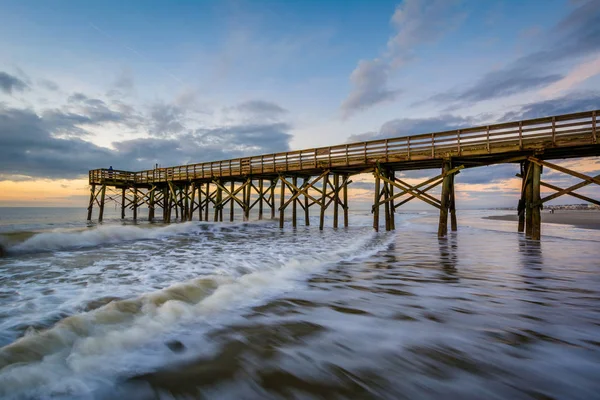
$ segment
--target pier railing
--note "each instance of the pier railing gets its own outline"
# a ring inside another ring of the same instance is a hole
[[[147,184],[171,181],[182,181],[286,172],[308,171],[317,169],[368,166],[378,162],[383,163],[437,159],[449,157],[491,154],[523,150],[541,150],[547,148],[563,147],[594,144],[598,144],[597,123],[600,110],[563,115],[440,132],[377,140],[241,158],[154,169],[137,172],[103,169],[92,170],[89,174],[90,184]]]

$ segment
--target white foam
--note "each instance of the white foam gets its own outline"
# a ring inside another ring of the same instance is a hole
[[[183,325],[209,319],[213,324],[216,319],[227,319],[228,314],[239,315],[240,309],[253,306],[304,284],[306,276],[337,262],[370,256],[388,247],[394,235],[360,230],[352,233],[342,232],[329,235],[327,245],[320,249],[315,246],[315,237],[287,234],[279,243],[267,237],[263,244],[266,257],[250,257],[252,261],[246,261],[235,253],[215,254],[224,265],[222,273],[176,284],[162,290],[143,294],[133,301],[113,303],[96,310],[74,316],[64,320],[48,331],[30,335],[2,349],[0,355],[20,346],[26,349],[36,348],[43,358],[23,364],[13,364],[0,371],[0,396],[30,396],[54,394],[74,394],[81,395],[111,382],[118,374],[147,369],[165,362],[164,352],[158,357],[140,357],[140,351],[146,345]],[[190,232],[195,224],[178,224],[156,229],[121,227],[119,237],[155,238],[166,235]],[[88,243],[98,239],[98,235],[79,242]],[[238,250],[243,251],[244,242],[242,238],[238,244]],[[184,253],[183,258],[190,260],[193,256]],[[112,235],[99,235],[101,241]],[[287,246],[285,252],[277,246]],[[204,294],[197,292],[207,289]],[[42,340],[49,336],[52,340]],[[108,232],[115,232],[107,227]]]

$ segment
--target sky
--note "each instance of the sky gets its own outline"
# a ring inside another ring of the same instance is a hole
[[[394,0],[334,0],[114,1],[62,1],[0,0],[0,206],[87,206],[87,170],[108,167],[132,171],[167,166],[332,145],[352,141],[401,136],[600,108],[600,0]],[[458,207],[513,207],[519,192],[518,166],[507,165],[466,170],[457,177]],[[599,158],[565,162],[582,173],[600,174]],[[368,177],[357,177],[351,196],[365,200],[370,196]],[[543,178],[563,187],[577,181],[548,171]],[[405,174],[414,182],[439,171]],[[579,192],[600,198],[598,190],[588,186]],[[563,196],[558,203],[580,203]]]

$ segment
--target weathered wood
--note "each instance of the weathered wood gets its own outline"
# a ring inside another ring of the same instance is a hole
[[[150,190],[149,197],[148,217],[148,221],[151,222],[154,220],[155,208],[155,189],[153,186]]]
[[[103,221],[103,217],[105,204],[105,202],[106,184],[103,184],[101,188],[100,194],[100,198],[99,215],[98,221],[101,222]]]
[[[322,175],[322,180],[321,199],[320,206],[321,204],[319,230],[323,230],[324,227],[325,213],[327,207],[325,203],[325,201],[327,197],[327,186],[329,183],[329,174],[328,172],[324,174],[326,175]]]
[[[93,205],[96,198],[96,185],[92,183],[90,191],[90,198],[88,208],[87,220],[90,221],[92,220]]]
[[[453,232],[457,231],[457,221],[455,201],[455,185],[454,185],[456,174],[452,174],[450,177],[450,186],[451,184],[450,191],[449,206],[450,210],[451,228]]]
[[[285,207],[285,189],[286,185],[284,181],[283,177],[280,176],[280,205],[279,212],[280,210],[279,223],[279,227],[282,228],[284,227]]]
[[[297,226],[297,198],[294,198],[292,202],[292,224],[295,229]],[[297,177],[293,175],[292,182],[293,186],[297,188]]]
[[[138,191],[137,187],[134,186],[133,189],[133,220],[137,222],[138,206],[139,206],[138,201]]]
[[[304,195],[304,202],[305,222],[305,226],[310,226],[310,213],[309,209],[310,209],[308,196]],[[309,177],[305,177],[303,183],[303,187],[307,187],[309,184]],[[309,188],[306,189],[309,190]]]
[[[531,237],[533,232],[533,217],[532,213],[533,191],[533,185],[532,181],[533,169],[533,163],[529,163],[528,167],[527,178],[525,184],[525,233],[527,237]]]
[[[244,202],[245,205],[244,210],[244,220],[247,221],[249,220],[251,206],[250,201],[251,203],[251,191],[253,186],[252,183],[252,178],[248,178],[245,185],[246,185],[245,197]]]
[[[439,178],[438,180],[427,186],[422,189],[416,189],[415,191],[421,195],[425,194],[430,190],[438,186],[443,183],[443,178]],[[418,197],[414,196],[416,195],[412,195],[394,205],[395,209]],[[439,209],[440,205],[440,201],[439,200],[428,195],[432,199],[431,201],[435,202],[438,206],[439,207],[435,207]],[[397,178],[396,177],[396,182],[402,182]]]
[[[270,199],[271,215],[271,219],[275,219],[275,191],[278,180],[277,181],[277,178],[271,181],[270,192]]]
[[[390,202],[390,226],[391,230],[395,230],[395,207],[393,198],[394,194],[394,185],[390,184],[388,188],[389,192],[389,196],[393,199]],[[395,175],[395,170],[391,169],[387,172],[389,172],[389,179],[393,182],[397,181],[396,180]]]
[[[124,186],[121,190],[121,219],[125,219],[125,217],[126,211],[125,213],[126,205],[126,189]]]
[[[339,174],[334,173],[333,175],[334,195],[333,193],[334,198],[333,221],[333,226],[334,228],[338,228],[339,211],[339,204],[340,202],[338,193],[340,188],[339,175]]]
[[[579,199],[596,205],[600,206],[600,201],[591,198],[574,192],[567,192],[565,194]],[[556,191],[564,191],[565,189],[548,183],[542,181],[541,180],[540,185]],[[515,175],[520,178],[523,176],[520,174]],[[542,199],[540,201],[543,203]]]
[[[263,211],[264,191],[264,179],[260,178],[262,179],[259,179],[259,214],[258,216],[259,220],[263,220]]]
[[[541,207],[540,196],[540,187],[542,168],[538,163],[534,163],[532,173],[533,173],[532,180],[532,203],[533,201],[532,210],[532,231],[531,238],[534,240],[540,240],[541,234],[541,218],[540,211]]]
[[[521,193],[519,201],[517,208],[518,220],[518,232],[521,233],[525,231],[526,200],[527,202],[526,195],[527,180],[529,177],[529,162],[530,161],[526,160],[520,163],[522,179],[521,189]]]
[[[438,237],[443,237],[447,236],[448,213],[450,194],[452,174],[445,173],[451,169],[451,164],[449,161],[445,161],[443,166],[444,178],[442,185],[440,216],[438,231]]]
[[[376,232],[380,231],[379,230],[379,211],[381,194],[380,189],[380,176],[378,167],[377,166],[374,173],[375,175],[375,192],[374,190],[375,195],[373,209],[372,207],[373,213],[373,227]]]
[[[230,222],[232,222],[234,221],[235,207],[235,201],[230,201]],[[232,181],[230,183],[230,193],[234,193],[235,189],[235,183],[236,182]]]

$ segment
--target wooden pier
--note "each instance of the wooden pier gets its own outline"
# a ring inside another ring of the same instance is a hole
[[[309,225],[310,207],[317,208],[320,216],[320,229],[324,229],[325,213],[329,207],[333,207],[333,227],[337,228],[342,213],[344,226],[348,227],[348,186],[353,175],[372,172],[375,182],[373,206],[373,229],[380,230],[380,213],[383,208],[385,230],[395,230],[394,211],[411,200],[418,199],[438,209],[440,213],[438,236],[447,236],[449,216],[451,231],[457,230],[454,182],[461,169],[508,163],[515,164],[522,181],[521,199],[518,204],[519,221],[518,230],[533,239],[540,240],[541,224],[540,211],[544,203],[563,195],[569,195],[600,206],[600,202],[574,192],[589,184],[600,184],[600,176],[591,177],[555,164],[548,160],[600,156],[597,128],[599,110],[448,131],[233,159],[154,169],[136,172],[98,168],[89,172],[90,196],[87,219],[91,221],[94,204],[99,206],[98,221],[102,221],[106,202],[111,199],[121,205],[121,218],[125,218],[127,209],[133,211],[133,219],[138,220],[138,207],[147,206],[149,220],[155,220],[157,208],[162,210],[162,220],[167,223],[174,221],[191,221],[196,216],[199,221],[223,221],[223,210],[228,208],[230,221],[234,221],[236,208],[242,212],[244,220],[249,220],[251,210],[258,209],[258,218],[270,217],[275,218],[278,210],[279,226],[283,228],[286,210],[291,208],[293,228],[297,226],[299,209],[304,215],[304,224]],[[579,178],[582,182],[567,188],[558,187],[541,181],[543,167]],[[396,176],[396,171],[440,169],[440,174],[413,186]],[[540,186],[555,190],[554,194],[541,198]],[[441,186],[440,199],[431,194],[431,189]]]

